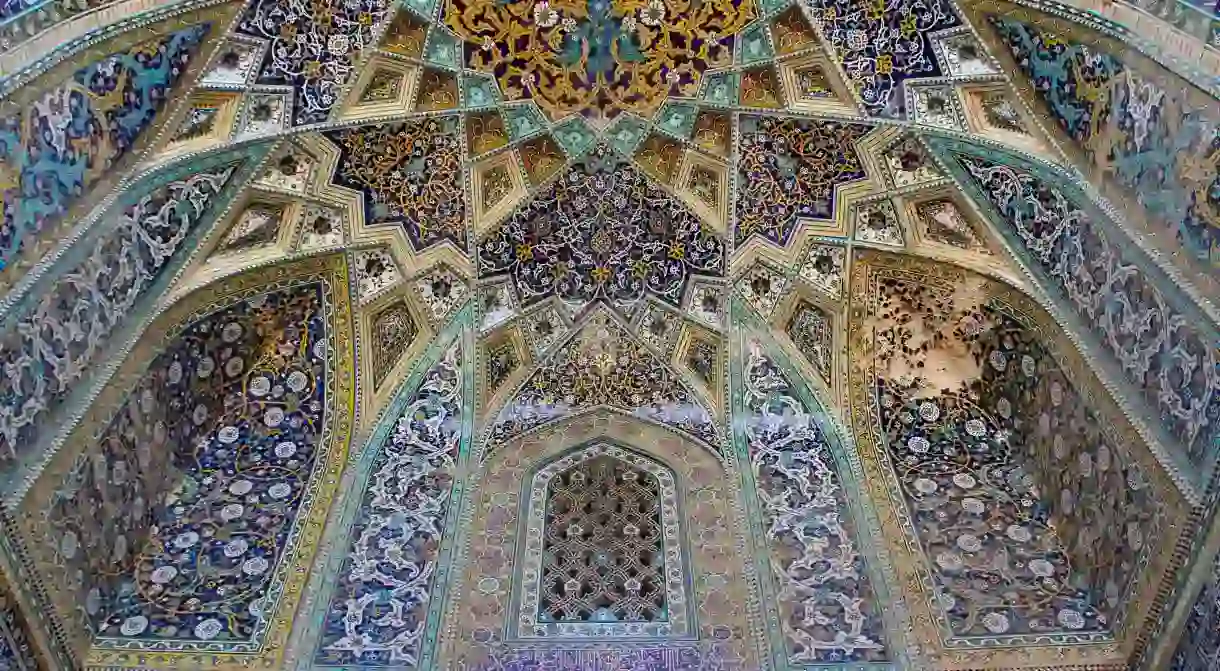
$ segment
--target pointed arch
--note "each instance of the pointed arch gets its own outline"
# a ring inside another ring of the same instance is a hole
[[[337,483],[330,477],[345,461],[352,420],[353,367],[346,264],[341,254],[248,273],[208,286],[167,309],[137,343],[59,449],[42,464],[3,529],[31,578],[23,587],[33,593],[55,641],[76,666],[114,663],[134,650],[160,653],[177,665],[207,664],[216,649],[233,655],[232,667],[253,663],[276,664],[291,623],[278,615],[295,611]],[[194,606],[188,611],[176,607],[187,600]]]
[[[902,585],[909,585],[907,604],[917,638],[941,641],[936,654],[956,665],[1017,666],[1031,659],[1055,658],[1066,664],[1122,665],[1160,615],[1161,597],[1181,563],[1181,521],[1189,517],[1192,504],[1086,364],[1081,354],[1042,308],[1016,291],[955,268],[870,251],[859,255],[852,276],[852,316],[848,334],[850,419],[877,515],[894,523],[883,539]],[[993,572],[997,556],[1013,569],[994,574],[999,589],[977,590],[968,577]]]
[[[516,618],[510,618],[510,630],[523,639],[542,638],[557,642],[567,639],[689,638],[693,633],[685,578],[688,572],[676,481],[673,471],[658,460],[608,442],[600,441],[576,447],[537,467],[522,494],[527,498],[523,537],[521,583],[517,591]]]
[[[546,357],[506,401],[486,427],[484,442],[479,451],[481,461],[501,445],[551,422],[605,408],[686,433],[716,452],[720,451],[721,438],[712,413],[705,402],[668,363],[656,355],[641,342],[608,310],[597,310]]]

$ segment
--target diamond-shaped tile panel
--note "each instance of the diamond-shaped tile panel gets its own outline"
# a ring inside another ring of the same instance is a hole
[[[732,138],[732,122],[728,113],[715,110],[704,110],[697,116],[693,130],[692,141],[698,147],[712,154],[725,158],[729,156]]]
[[[788,290],[789,280],[777,271],[764,264],[760,263],[752,267],[737,282],[738,289],[750,304],[764,317],[769,317]]]
[[[904,244],[901,226],[898,221],[894,206],[889,200],[882,200],[859,205],[856,209],[855,226],[855,235],[856,239],[868,242],[889,245],[900,246]]]
[[[302,211],[298,227],[300,244],[299,248],[303,250],[320,248],[341,244],[344,239],[344,232],[346,228],[343,215],[337,208],[316,204],[308,204]]]
[[[464,106],[469,109],[474,108],[480,108],[494,105],[500,101],[500,93],[495,81],[491,77],[482,75],[464,74],[461,80]]]
[[[668,134],[681,139],[689,138],[694,127],[695,121],[699,110],[693,105],[685,103],[677,103],[671,101],[665,105],[657,116],[655,123],[658,129]]]
[[[643,139],[649,133],[649,123],[631,114],[622,114],[615,121],[613,126],[607,134],[611,144],[615,149],[625,156],[629,156],[633,154]]]
[[[517,305],[510,284],[506,281],[481,285],[478,290],[480,322],[480,331],[488,331],[506,322],[517,314]]]
[[[429,17],[434,15],[436,10],[437,0],[402,0],[402,5],[412,11],[419,16],[424,17]]]
[[[536,105],[530,102],[501,107],[507,129],[513,141],[519,141],[537,134],[546,129],[547,123]]]
[[[806,18],[799,5],[794,4],[774,18],[771,23],[771,33],[775,51],[781,55],[787,55],[814,48],[818,46],[817,34]]]
[[[985,52],[971,33],[963,32],[942,39],[936,44],[937,53],[947,73],[952,76],[971,76],[997,74],[1000,70]]]
[[[528,361],[528,353],[522,337],[515,328],[508,328],[490,335],[480,343],[483,384],[482,405],[486,405],[487,401],[498,393],[515,373],[521,370]]]
[[[430,63],[448,68],[460,68],[462,49],[460,41],[454,36],[442,29],[434,27],[429,31],[424,50],[424,60]]]
[[[922,144],[914,138],[906,138],[885,151],[883,155],[883,161],[887,174],[894,186],[900,188],[919,183],[933,182],[944,178],[943,174],[936,165]]]
[[[907,99],[908,115],[914,122],[954,130],[965,130],[964,112],[955,90],[950,86],[909,86],[907,90]]]
[[[209,136],[215,132],[220,110],[218,106],[212,105],[195,105],[188,112],[171,138],[171,142],[184,142]]]
[[[556,309],[548,305],[527,315],[524,321],[524,336],[537,354],[542,354],[551,348],[551,347],[566,334],[567,324]]]
[[[245,98],[239,118],[236,134],[240,137],[273,133],[288,127],[292,107],[289,94],[255,93],[248,93]]]
[[[596,136],[582,119],[572,119],[552,129],[552,135],[569,157],[577,158],[583,155],[593,147],[596,141]]]
[[[975,229],[974,225],[951,198],[938,198],[916,204],[914,210],[921,234],[925,239],[961,249],[988,252],[988,247]]]
[[[484,232],[490,229],[512,210],[527,195],[525,179],[520,170],[516,152],[511,150],[493,155],[473,166],[472,191],[474,217],[472,222],[477,237],[481,237]]]
[[[970,105],[977,108],[979,120],[984,129],[992,129],[1025,136],[1030,135],[1028,128],[1017,108],[1017,103],[1008,92],[997,90],[987,90],[970,92]]]
[[[354,268],[359,299],[362,304],[367,302],[378,295],[401,279],[401,274],[391,254],[385,249],[372,249],[357,251],[354,258]]]
[[[200,83],[206,86],[245,86],[253,84],[263,59],[265,46],[241,41],[229,40],[220,48],[219,53],[210,70],[201,78]]]
[[[635,155],[635,159],[646,174],[654,179],[667,184],[672,184],[676,177],[682,161],[683,153],[682,145],[676,141],[658,134],[654,134],[647,138]]]
[[[370,338],[370,344],[374,389],[378,388],[409,348],[419,331],[407,303],[400,299],[388,304],[378,310],[372,318]]]
[[[502,147],[508,144],[509,138],[503,119],[497,111],[486,111],[466,115],[465,121],[468,153],[472,156],[478,156]]]
[[[415,109],[420,112],[437,111],[456,109],[459,105],[459,91],[457,77],[452,73],[444,70],[425,68],[420,76]]]
[[[785,327],[785,332],[827,385],[831,382],[831,375],[833,368],[833,321],[831,315],[822,308],[807,300],[799,299],[797,304]]]
[[[511,194],[515,187],[512,177],[513,165],[496,164],[479,173],[479,187],[480,197],[479,208],[482,214],[494,209],[502,203]]]
[[[727,290],[723,285],[703,282],[697,280],[692,282],[685,305],[687,313],[701,323],[718,330],[724,329],[726,321],[727,307],[728,303]]]
[[[217,251],[223,253],[256,248],[274,243],[286,214],[286,206],[280,203],[254,202],[246,206],[222,240]]]
[[[289,143],[283,146],[268,160],[259,176],[254,180],[254,184],[259,187],[298,194],[304,194],[312,180],[317,167],[317,160],[310,154],[296,145]]]
[[[414,288],[428,310],[428,317],[436,325],[440,325],[463,304],[470,290],[465,281],[452,270],[441,264],[413,282]]]
[[[411,11],[400,10],[395,15],[382,40],[381,49],[395,54],[412,58],[421,58],[424,51],[424,46],[427,36],[427,24]]]
[[[684,369],[697,381],[698,385],[714,407],[720,408],[721,389],[724,378],[724,359],[721,338],[713,333],[686,322],[683,327],[677,346],[675,359],[679,367]]]
[[[729,207],[728,203],[729,171],[727,166],[695,151],[687,151],[680,178],[675,185],[679,193],[700,218],[713,229],[722,233],[727,231]]]
[[[838,97],[832,86],[831,82],[823,64],[819,62],[809,62],[809,63],[795,68],[793,72],[793,89],[792,93],[796,103],[805,104],[829,100],[834,100]]]
[[[747,65],[768,60],[774,57],[775,53],[768,34],[766,25],[763,21],[759,21],[742,32],[738,45],[737,60],[739,64]]]
[[[730,72],[722,72],[705,76],[700,97],[709,103],[728,106],[737,104],[740,84],[738,73]]]
[[[799,278],[832,298],[840,298],[844,284],[844,276],[846,269],[846,249],[837,245],[814,242],[809,245],[798,271]]]
[[[668,353],[679,332],[682,320],[680,316],[669,310],[655,304],[650,303],[641,310],[637,318],[636,328],[640,339],[653,348],[663,353]]]
[[[356,101],[363,104],[395,101],[406,87],[406,72],[385,69],[376,69]]]
[[[528,141],[521,146],[520,151],[521,158],[530,182],[533,186],[538,186],[544,183],[556,174],[566,163],[566,156],[555,141],[547,134]]]
[[[784,107],[784,97],[777,77],[773,69],[768,66],[747,70],[741,73],[740,86],[740,104],[747,107],[773,109],[779,109]]]

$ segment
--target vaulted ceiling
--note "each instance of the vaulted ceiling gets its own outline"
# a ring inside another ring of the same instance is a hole
[[[611,437],[624,416],[681,437],[730,474],[742,463],[746,514],[765,521],[773,603],[749,615],[775,637],[750,669],[853,662],[884,668],[1157,668],[1175,653],[1185,671],[1204,642],[1173,646],[1209,579],[1220,401],[1216,244],[1220,223],[1220,114],[1208,83],[1131,48],[1122,31],[1058,7],[989,1],[724,0],[720,2],[447,0],[196,3],[150,8],[125,0],[55,24],[26,42],[2,42],[0,85],[0,365],[0,481],[6,496],[4,574],[25,647],[65,669],[263,663],[303,669],[466,660],[445,647],[440,604],[467,598],[418,576],[457,568],[458,496],[551,430]],[[816,579],[841,605],[817,604],[810,576],[830,560],[808,534],[838,534],[854,560]],[[779,521],[826,505],[849,521],[785,537]],[[370,578],[421,582],[410,614]],[[503,668],[522,663],[471,631]],[[417,513],[430,533],[408,537],[401,520]],[[0,6],[5,27],[27,15],[11,2]],[[104,10],[135,18],[101,29]]]

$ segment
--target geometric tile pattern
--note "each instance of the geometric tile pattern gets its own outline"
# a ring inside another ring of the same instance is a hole
[[[393,224],[402,227],[415,250],[422,250],[448,239],[462,249],[466,247],[465,201],[462,190],[461,145],[455,118],[444,117],[328,133],[328,137],[341,148],[341,159],[334,177],[335,183],[363,192],[366,225]]]
[[[873,128],[867,125],[762,117],[744,117],[740,139],[740,183],[750,185],[738,197],[736,241],[742,245],[750,235],[757,234],[780,246],[786,246],[801,219],[835,219],[835,187],[866,177],[853,144]]]
[[[531,306],[553,295],[578,312],[600,299],[623,311],[650,295],[677,307],[681,302],[691,275],[722,276],[726,261],[723,241],[702,227],[700,220],[636,169],[623,164],[609,148],[601,147],[570,167],[553,185],[538,195],[479,246],[480,277],[508,274],[524,305]]]
[[[298,125],[325,121],[338,101],[339,90],[352,73],[359,54],[370,46],[374,28],[386,18],[386,4],[380,0],[356,0],[352,2],[325,2],[320,5],[302,0],[268,0],[251,4],[237,25],[237,32],[270,41],[257,81],[258,84],[286,86],[293,88],[293,102],[290,125]]]
[[[675,373],[623,327],[611,313],[603,310],[595,313],[557,352],[546,359],[501,410],[490,428],[487,449],[480,455],[483,459],[498,445],[546,423],[601,407],[609,407],[683,431],[711,445],[718,444],[717,432],[710,413]]]
[[[857,0],[814,0],[809,4],[813,18],[821,24],[822,33],[834,48],[838,58],[866,109],[870,115],[898,118],[904,117],[904,105],[900,93],[903,84],[913,79],[942,75],[929,33],[955,27],[960,23],[952,3],[947,0],[920,1],[906,0],[871,6]]]

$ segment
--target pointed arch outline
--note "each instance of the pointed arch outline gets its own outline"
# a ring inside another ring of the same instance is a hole
[[[678,478],[673,468],[659,455],[650,455],[631,448],[615,440],[602,437],[580,443],[536,463],[523,481],[521,497],[527,510],[520,520],[524,533],[519,533],[519,553],[524,567],[518,572],[509,624],[511,634],[522,639],[536,638],[557,641],[574,638],[584,641],[592,637],[625,640],[653,639],[678,640],[693,637],[695,621],[686,583],[690,575],[689,556],[682,520]],[[540,621],[541,593],[545,586],[544,545],[550,509],[550,486],[560,475],[600,457],[607,457],[636,471],[642,471],[654,478],[658,486],[660,527],[663,559],[661,575],[664,586],[666,619],[651,626],[628,623],[573,623]]]
[[[500,561],[518,552],[516,511],[523,510],[522,492],[533,471],[570,452],[593,443],[608,443],[655,460],[675,473],[685,533],[689,533],[687,586],[696,625],[687,639],[649,639],[630,641],[567,640],[562,647],[572,663],[588,665],[564,668],[589,668],[610,653],[626,659],[645,659],[651,668],[689,668],[690,659],[721,660],[726,651],[745,662],[740,668],[765,668],[757,571],[750,559],[740,481],[732,464],[726,464],[691,437],[669,427],[601,407],[583,415],[564,418],[508,442],[477,467],[463,501],[458,544],[437,661],[463,668],[499,668],[494,664],[553,663],[553,648],[540,639],[530,642],[509,636],[504,618],[515,617],[514,604],[518,602],[506,584],[516,575],[512,562]],[[715,483],[699,487],[699,499],[692,498],[691,482]],[[480,660],[472,667],[456,665],[464,660]]]
[[[565,413],[561,411],[523,430],[493,442],[493,431],[504,415],[545,366],[553,362],[568,348],[574,346],[574,342],[590,324],[594,316],[606,313],[625,338],[643,346],[627,326],[612,311],[594,309],[572,326],[562,339],[551,345],[551,349],[533,363],[527,375],[521,376],[509,393],[504,393],[500,405],[485,410],[474,450],[476,463],[485,464],[492,454],[504,445],[534,434],[549,427],[561,425],[568,420],[603,413],[610,413],[633,418],[654,426],[678,433],[705,447],[724,463],[728,449],[723,427],[712,410],[708,400],[667,359],[650,350],[646,350],[656,361],[696,403],[707,418],[712,435],[705,438],[674,424],[667,423],[654,414],[605,404],[598,404]]]

